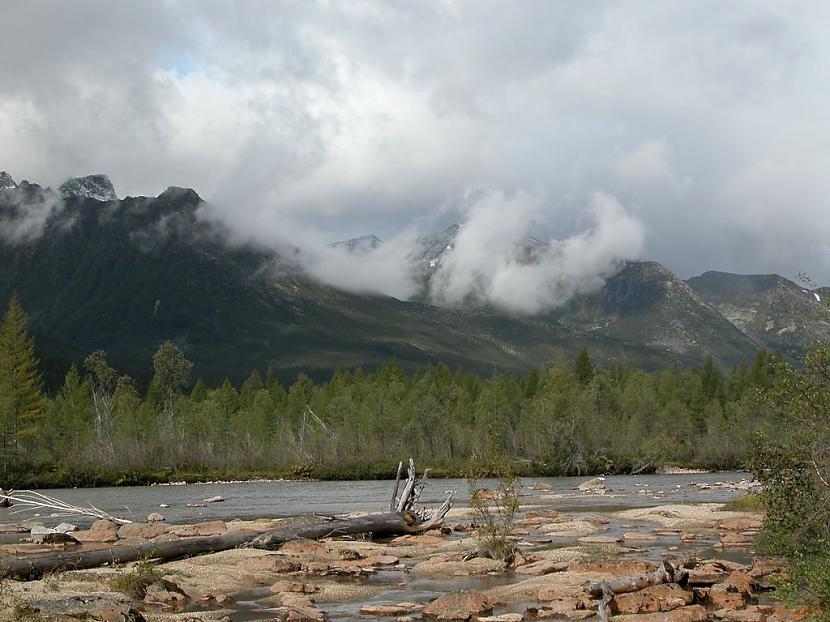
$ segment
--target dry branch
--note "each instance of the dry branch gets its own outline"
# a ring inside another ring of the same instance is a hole
[[[27,511],[34,511],[53,510],[52,517],[86,516],[101,519],[109,520],[118,524],[127,524],[133,521],[116,517],[92,505],[86,507],[73,505],[56,498],[31,490],[12,491],[4,492],[0,489],[0,505],[5,504],[5,507],[12,507],[16,508],[10,513],[17,513]]]

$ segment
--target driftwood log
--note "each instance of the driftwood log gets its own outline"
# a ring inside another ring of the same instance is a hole
[[[258,534],[246,532],[207,537],[187,538],[175,541],[149,542],[74,553],[68,552],[39,554],[22,557],[9,556],[0,558],[0,575],[22,580],[36,579],[51,571],[87,569],[109,564],[117,564],[150,559],[163,561],[222,551],[241,547],[263,549],[273,549],[290,540],[303,539],[315,539],[340,535],[371,533],[377,535],[396,535],[423,531],[416,523],[413,516],[405,513],[385,513],[342,520],[338,520],[297,527],[282,528]]]
[[[378,536],[420,533],[440,525],[451,506],[452,492],[448,494],[443,504],[435,509],[413,508],[423,488],[425,478],[417,479],[413,462],[410,458],[408,477],[401,496],[397,497],[401,466],[398,471],[393,506],[406,509],[352,518],[328,521],[309,525],[276,529],[262,533],[245,532],[160,542],[150,541],[134,545],[113,546],[108,548],[88,551],[36,554],[22,557],[14,556],[0,557],[0,575],[23,580],[36,579],[51,571],[87,569],[110,564],[126,563],[139,560],[154,560],[165,561],[238,548],[274,549],[291,540],[304,539],[316,539],[341,535],[373,534]]]
[[[663,560],[663,566],[653,572],[634,577],[626,577],[617,579],[587,583],[584,587],[585,591],[591,596],[601,598],[598,608],[598,614],[601,620],[608,621],[607,607],[616,594],[635,592],[650,586],[671,583],[684,583],[688,575],[686,571],[676,568],[670,562]]]

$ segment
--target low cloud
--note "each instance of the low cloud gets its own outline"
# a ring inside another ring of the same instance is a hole
[[[590,228],[561,239],[536,239],[532,234],[542,223],[545,205],[540,199],[522,191],[509,195],[500,191],[488,190],[478,193],[466,206],[467,218],[460,230],[452,249],[448,251],[432,280],[430,294],[435,303],[455,306],[468,303],[491,304],[511,312],[531,314],[562,305],[576,294],[592,292],[602,287],[606,278],[616,272],[624,260],[637,257],[642,251],[645,234],[643,224],[628,214],[614,197],[599,192],[592,197],[591,206],[594,222]]]
[[[35,241],[42,235],[48,220],[63,210],[63,201],[57,193],[47,192],[37,193],[35,197],[24,198],[23,194],[16,192],[3,192],[7,195],[2,201],[2,207],[0,211],[0,239],[12,245],[27,244]],[[71,228],[72,222],[62,221],[59,226]]]

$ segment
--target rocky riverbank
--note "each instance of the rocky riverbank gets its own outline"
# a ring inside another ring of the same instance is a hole
[[[275,552],[239,549],[156,565],[146,563],[58,573],[32,582],[3,581],[0,601],[21,620],[153,621],[338,620],[381,618],[391,620],[467,620],[485,622],[516,622],[540,619],[581,620],[598,619],[598,600],[585,590],[586,583],[650,573],[666,559],[689,575],[680,583],[657,585],[617,596],[609,603],[610,619],[625,622],[721,620],[772,622],[803,619],[805,612],[791,611],[771,600],[773,577],[782,570],[781,560],[754,558],[753,541],[762,520],[757,513],[724,511],[722,504],[674,504],[614,511],[561,512],[553,508],[564,496],[612,494],[596,481],[574,491],[527,490],[511,534],[517,552],[509,562],[479,556],[476,526],[470,508],[452,509],[442,530],[376,541],[337,538],[288,542]],[[176,526],[159,521],[118,526],[107,521],[96,522],[91,528],[70,533],[65,541],[12,543],[0,547],[0,555],[18,555],[64,548],[119,546],[154,539],[181,539],[246,530],[263,531],[294,522],[298,519],[266,519],[254,521],[214,521]]]

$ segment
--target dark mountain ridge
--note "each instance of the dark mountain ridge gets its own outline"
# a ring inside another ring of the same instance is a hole
[[[270,364],[283,382],[291,382],[299,371],[322,379],[338,368],[382,365],[396,356],[406,368],[440,362],[484,373],[501,370],[520,372],[575,354],[586,344],[596,362],[626,361],[650,370],[675,363],[698,364],[710,352],[723,367],[751,358],[759,346],[771,343],[729,321],[718,308],[717,296],[692,278],[687,284],[655,262],[629,262],[597,293],[576,298],[563,308],[535,317],[515,317],[491,308],[447,309],[428,304],[342,291],[314,280],[296,270],[286,270],[284,259],[269,249],[229,245],[222,227],[199,217],[202,201],[192,189],[171,187],[156,197],[118,197],[108,178],[99,175],[69,180],[56,191],[26,182],[17,183],[0,172],[0,302],[17,290],[30,317],[30,327],[50,385],[58,384],[70,362],[80,363],[89,352],[102,347],[116,367],[146,382],[153,353],[164,340],[173,340],[195,363],[194,373],[215,384],[226,377],[238,383],[255,368],[264,371]],[[424,252],[413,259],[427,274],[451,248],[458,226],[422,239]],[[372,235],[344,245],[355,252],[372,252],[382,242]],[[31,221],[23,234],[18,224]]]

